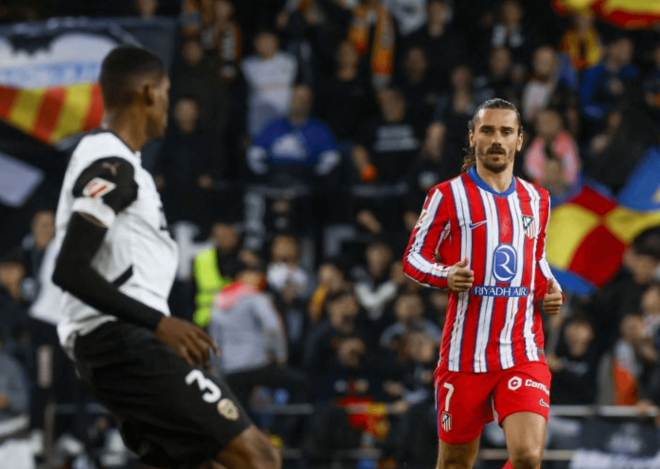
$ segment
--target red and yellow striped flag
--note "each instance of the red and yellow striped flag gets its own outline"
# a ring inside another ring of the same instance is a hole
[[[98,83],[78,83],[64,86],[55,86],[43,88],[25,89],[0,85],[0,119],[40,140],[49,144],[55,143],[63,138],[76,133],[93,129],[100,125],[103,115],[103,105],[101,93]]]
[[[660,23],[660,0],[553,0],[553,5],[556,11],[560,13],[581,12],[586,12],[590,11],[604,20],[609,22],[620,28],[633,29],[644,29],[651,28]]]

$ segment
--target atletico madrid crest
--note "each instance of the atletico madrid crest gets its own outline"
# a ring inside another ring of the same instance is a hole
[[[441,417],[441,423],[442,427],[445,432],[449,432],[451,430],[452,426],[452,419],[451,414],[450,414],[446,412],[442,412]]]
[[[535,236],[537,231],[536,226],[536,224],[533,216],[531,216],[523,215],[522,220],[523,218],[523,228],[525,229],[526,235],[528,238],[533,239]]]

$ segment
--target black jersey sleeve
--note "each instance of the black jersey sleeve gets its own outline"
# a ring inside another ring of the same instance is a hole
[[[114,216],[126,208],[137,199],[138,187],[135,178],[135,171],[133,165],[125,159],[118,157],[107,157],[95,161],[80,173],[75,183],[72,191],[75,199],[73,210],[85,213],[97,219],[107,226],[111,225],[114,220]]]
[[[111,315],[123,320],[155,330],[163,314],[155,309],[148,306],[120,292],[118,288],[96,271],[91,264],[93,258],[103,242],[107,229],[80,212],[74,212],[70,219],[64,240],[57,259],[53,276],[53,282],[64,290],[69,292],[87,304],[103,313]]]

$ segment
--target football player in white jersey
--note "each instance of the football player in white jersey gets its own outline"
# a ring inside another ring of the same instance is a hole
[[[152,177],[141,165],[140,150],[148,140],[163,136],[167,123],[169,81],[163,62],[148,50],[127,46],[113,49],[104,60],[99,79],[105,107],[105,127],[82,138],[73,153],[65,176],[56,218],[57,241],[61,246],[53,276],[54,282],[64,290],[62,301],[62,320],[58,327],[61,343],[74,362],[82,378],[118,420],[125,443],[147,464],[159,467],[191,469],[217,462],[228,468],[279,468],[280,460],[268,438],[255,427],[227,386],[204,372],[203,367],[218,348],[204,331],[191,323],[170,316],[167,300],[174,279],[178,257],[176,245],[168,233],[159,196]]]

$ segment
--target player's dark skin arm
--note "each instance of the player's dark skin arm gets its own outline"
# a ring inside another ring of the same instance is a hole
[[[201,365],[209,362],[209,349],[219,352],[213,340],[201,329],[189,322],[164,315],[160,312],[120,292],[115,286],[99,274],[91,265],[92,260],[102,244],[108,228],[92,217],[75,211],[71,217],[63,243],[57,260],[53,278],[54,283],[94,308],[106,314],[114,316],[121,320],[142,326],[154,331],[157,338],[182,355],[190,366]]]

